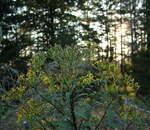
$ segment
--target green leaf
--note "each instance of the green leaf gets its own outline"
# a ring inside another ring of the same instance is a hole
[[[78,107],[75,111],[76,116],[80,118],[87,119],[91,118],[90,117],[90,112],[92,109],[91,110],[92,106],[87,103],[83,101],[79,101],[78,103],[79,105],[80,103],[79,108]]]
[[[54,124],[56,127],[57,125],[56,130],[73,130],[74,129],[72,123],[68,121],[56,121],[51,123]]]

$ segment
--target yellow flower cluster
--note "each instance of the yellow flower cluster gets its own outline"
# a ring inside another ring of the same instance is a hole
[[[138,83],[134,83],[134,80],[132,79],[127,80],[129,81],[129,82],[126,87],[126,90],[129,96],[132,97],[136,97],[136,94],[139,88],[139,84]]]
[[[37,86],[37,85],[42,79],[43,82],[47,84],[48,82],[48,78],[43,71],[37,70],[30,70],[32,69],[28,70],[27,74],[26,75],[26,83],[29,85]]]
[[[34,71],[30,69],[31,70],[28,70],[27,74],[27,78],[31,79],[32,78],[36,76]]]
[[[39,116],[43,113],[44,109],[44,107],[40,101],[33,100],[31,97],[30,101],[29,99],[26,104],[20,107],[20,111],[19,111],[17,120],[18,122],[24,120],[22,119],[30,120],[28,121],[33,120],[34,117],[38,117]]]
[[[26,82],[26,78],[24,74],[21,74],[19,77],[19,81],[22,83]]]
[[[85,76],[80,78],[82,79],[80,79],[84,85],[87,85],[88,84],[93,80],[94,76],[92,73],[89,73]]]
[[[7,101],[18,100],[22,98],[22,96],[23,98],[27,89],[27,87],[25,86],[19,86],[21,87],[16,87],[11,89],[7,94],[2,97],[3,100]]]
[[[137,88],[136,88],[132,86],[119,86],[118,88],[116,84],[111,84],[113,85],[106,86],[105,89],[107,92],[114,94],[119,94],[117,93],[122,94],[126,94],[131,97],[136,97]]]
[[[49,86],[48,89],[48,93],[54,93],[60,90],[60,86],[56,85],[52,86]]]
[[[54,121],[58,121],[58,119],[54,117],[51,117],[47,118],[45,120],[41,120],[42,123],[50,122]]]
[[[100,64],[100,60],[99,62],[98,60],[94,62],[93,65],[97,65]]]
[[[45,105],[45,109],[46,108],[52,107],[52,104],[48,103],[46,103]]]
[[[45,76],[42,76],[43,83],[46,84],[50,84],[50,79],[47,75],[43,75]]]

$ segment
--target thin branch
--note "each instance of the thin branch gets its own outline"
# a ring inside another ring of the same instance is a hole
[[[74,102],[75,94],[75,88],[73,88],[73,90],[70,96],[70,103],[71,113],[73,124],[75,130],[77,130],[77,125],[75,113],[74,108],[76,107],[74,106],[75,100]]]
[[[60,114],[64,115],[64,114],[58,107],[45,97],[39,92],[38,92],[36,88],[33,89],[38,93],[40,97],[51,104]]]
[[[41,121],[38,121],[41,126],[43,129],[44,130],[48,130],[42,123]]]
[[[103,121],[105,117],[107,114],[107,112],[109,108],[112,103],[112,100],[107,106],[105,111],[101,119],[95,129],[95,130],[99,130],[98,129]]]

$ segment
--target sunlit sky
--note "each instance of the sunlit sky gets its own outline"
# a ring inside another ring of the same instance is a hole
[[[121,58],[120,53],[121,55],[121,36],[124,43],[131,42],[131,36],[128,35],[127,37],[127,33],[129,33],[129,26],[128,24],[130,23],[124,23],[121,25],[122,24],[117,24],[116,27],[117,28],[116,33],[115,35],[117,36],[116,39],[116,49],[117,47],[116,52],[118,55],[117,60],[120,60]],[[92,22],[94,23],[90,23],[90,27],[93,28],[95,28],[93,29],[100,33],[101,29],[100,27],[100,23],[98,22]],[[110,44],[106,41],[105,36],[103,40],[101,44],[100,42],[100,45],[104,50],[107,46],[108,45]],[[130,48],[124,45],[123,49],[124,53],[125,54],[129,54],[130,52]],[[81,16],[82,14],[79,10],[78,12],[74,12],[74,15]],[[82,41],[81,44],[84,44],[84,41]]]
[[[120,60],[121,58],[120,53],[121,55],[121,37],[124,44],[123,47],[123,53],[127,55],[130,53],[130,49],[128,45],[125,45],[126,44],[129,43],[131,43],[131,35],[126,35],[130,33],[131,33],[129,27],[130,29],[129,25],[130,27],[129,23],[125,22],[124,21],[121,25],[120,22],[119,20],[115,25],[117,30],[116,31],[116,53],[118,54],[117,59]],[[81,18],[81,19],[85,17],[85,13],[87,13],[88,17],[94,17],[93,12],[92,10],[92,12],[88,11],[89,12],[82,12],[81,10],[75,9],[75,10],[71,12],[71,13],[77,17]],[[101,26],[102,23],[98,22],[90,22],[89,24],[91,28],[92,28],[99,33],[101,33],[101,31],[104,31],[105,27],[102,30]],[[102,39],[102,43],[100,43],[100,45],[104,50],[108,44],[109,45],[110,44],[106,41],[106,37],[105,35],[103,39],[101,38]],[[137,5],[136,8],[141,8],[142,4],[142,1],[144,0],[139,0]],[[122,17],[117,13],[112,16],[113,20],[114,19],[118,17]],[[32,37],[36,37],[37,35],[34,31]],[[111,29],[110,28],[110,33],[114,33],[113,31],[115,30]],[[84,43],[84,41],[81,41],[81,43]],[[101,0],[104,2],[105,2],[105,0]],[[82,32],[82,29],[79,30]],[[91,6],[89,2],[88,5],[90,5]],[[38,35],[40,35],[39,33]],[[104,5],[105,7],[105,4]],[[84,21],[83,22],[84,24]],[[86,21],[85,22],[86,24]]]
[[[129,55],[131,51],[131,48],[129,47],[131,43],[131,32],[130,23],[128,22],[123,22],[121,25],[120,21],[115,24],[116,26],[116,35],[115,33],[116,37],[116,53],[118,54],[117,59],[120,60],[121,58],[121,39],[123,43],[122,47],[122,50],[124,54]],[[97,22],[91,22],[90,25],[90,27],[94,29],[96,31],[100,33],[102,31],[103,31],[100,26],[101,23]],[[72,13],[72,14],[78,17],[82,18],[83,16],[83,12],[79,11],[81,10],[77,10],[73,12]],[[100,45],[103,49],[106,48],[107,44],[108,45],[110,44],[106,41],[105,37]],[[138,9],[142,7],[142,1],[144,0],[139,0],[136,7]],[[117,17],[122,17],[118,14],[115,14],[111,17],[115,19]],[[93,16],[91,12],[88,12],[88,16],[90,17],[94,17]],[[101,0],[104,1],[105,3],[105,0]],[[84,43],[83,40],[82,43]],[[111,29],[110,30],[111,32]],[[112,32],[113,34],[113,31]]]

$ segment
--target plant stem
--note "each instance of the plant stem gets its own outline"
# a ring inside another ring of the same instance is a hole
[[[103,115],[95,129],[95,130],[99,130],[98,129],[103,121],[106,115],[109,108],[112,103],[112,100],[107,106],[105,111]]]
[[[70,96],[70,103],[71,113],[73,124],[75,130],[77,130],[76,115],[75,117],[74,107],[75,109],[74,102],[74,98],[75,94],[74,96],[75,92],[74,94],[75,90],[74,92],[75,89],[73,89],[72,94]]]

